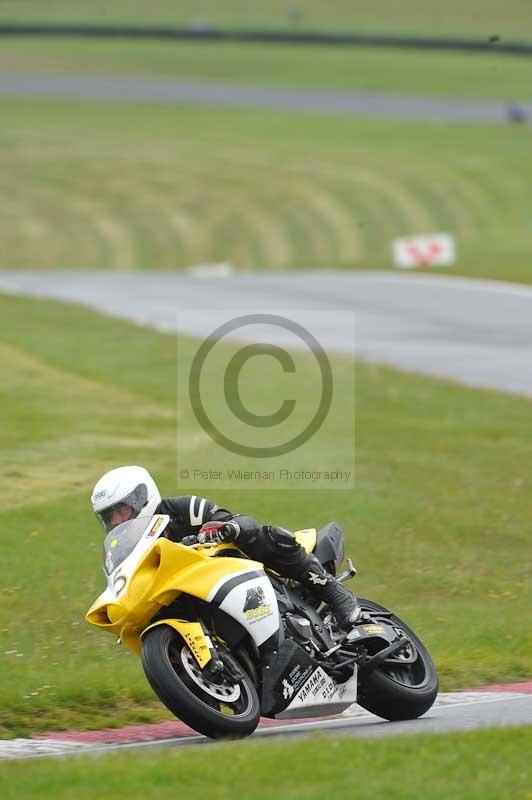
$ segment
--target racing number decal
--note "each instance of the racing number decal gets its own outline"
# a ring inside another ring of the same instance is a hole
[[[113,589],[117,597],[122,591],[123,591],[127,583],[127,579],[124,575],[120,573],[114,576],[113,583]]]

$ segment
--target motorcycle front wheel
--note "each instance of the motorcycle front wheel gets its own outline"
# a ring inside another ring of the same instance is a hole
[[[437,696],[438,688],[438,677],[436,669],[428,651],[419,638],[401,619],[373,601],[358,598],[358,602],[362,609],[371,615],[372,622],[382,622],[400,628],[410,641],[415,660],[411,663],[401,663],[400,658],[383,662],[366,675],[361,675],[357,703],[370,712],[382,718],[390,721],[414,719],[425,713],[433,704]]]
[[[241,738],[249,735],[255,730],[260,718],[260,702],[252,680],[242,667],[237,665],[242,676],[238,681],[223,677],[210,678],[199,666],[191,651],[177,632],[169,626],[161,625],[149,630],[143,641],[141,657],[145,674],[154,692],[169,710],[193,729],[213,739],[228,738]],[[231,658],[230,654],[226,654],[226,658]]]

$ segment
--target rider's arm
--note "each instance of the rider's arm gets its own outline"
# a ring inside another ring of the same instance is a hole
[[[210,521],[223,521],[230,520],[233,515],[226,509],[220,507],[207,499],[196,496],[179,496],[175,497],[162,499],[157,509],[157,513],[167,515],[171,518],[168,528],[168,538],[174,541],[180,541],[184,536],[197,533],[203,524]]]

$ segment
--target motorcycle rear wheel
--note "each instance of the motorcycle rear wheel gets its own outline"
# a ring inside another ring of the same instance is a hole
[[[413,719],[422,715],[432,706],[437,696],[438,688],[438,677],[436,669],[428,651],[419,638],[395,613],[388,617],[389,610],[370,600],[358,598],[358,602],[364,611],[372,612],[372,617],[378,621],[378,611],[386,612],[386,616],[381,617],[382,621],[401,628],[417,649],[417,660],[412,664],[381,664],[366,676],[361,676],[357,703],[370,712],[384,719],[391,721]]]
[[[149,630],[143,641],[141,657],[145,674],[154,692],[169,710],[193,729],[213,739],[228,738],[241,738],[249,735],[255,730],[260,718],[260,704],[256,689],[249,675],[238,665],[243,677],[237,682],[222,681],[214,682],[199,667],[188,647],[178,633],[171,626],[161,625]],[[226,658],[231,658],[230,654],[226,654]]]

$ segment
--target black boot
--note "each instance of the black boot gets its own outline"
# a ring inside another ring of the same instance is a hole
[[[298,575],[298,580],[316,596],[330,607],[340,627],[345,630],[349,630],[359,616],[359,608],[352,593],[348,590],[332,575],[326,571],[315,555],[308,555],[305,560],[304,570]]]

